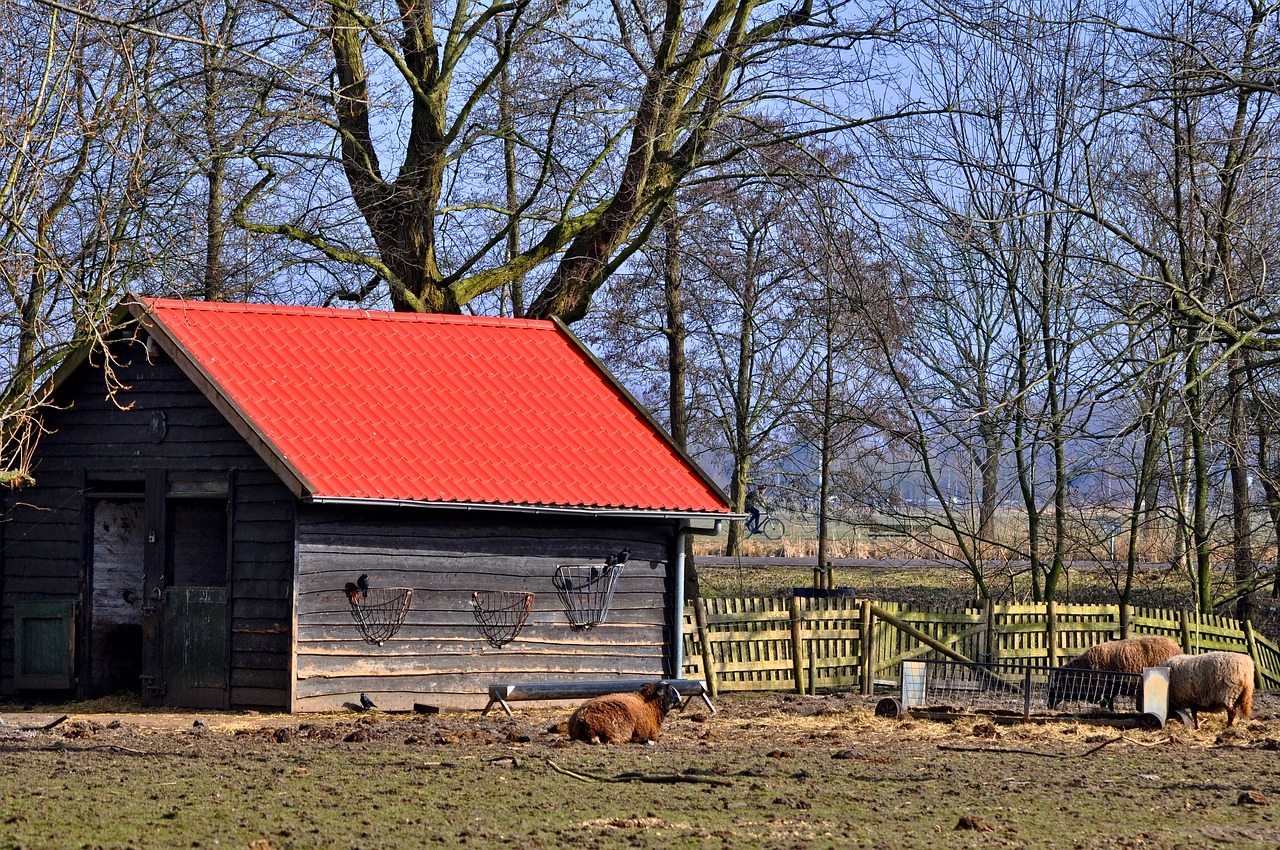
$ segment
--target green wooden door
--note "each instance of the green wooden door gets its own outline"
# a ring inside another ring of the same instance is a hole
[[[169,587],[164,590],[163,619],[163,659],[165,688],[164,705],[176,707],[221,709],[227,706],[227,590],[223,587]]]
[[[19,601],[14,605],[14,687],[21,690],[67,690],[75,686],[75,601],[35,602]]]

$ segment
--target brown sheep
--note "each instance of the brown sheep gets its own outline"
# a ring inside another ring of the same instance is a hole
[[[605,744],[630,742],[652,743],[658,740],[662,723],[669,711],[681,702],[679,690],[667,683],[651,683],[643,686],[638,692],[613,694],[595,698],[585,703],[573,712],[568,723],[568,732],[571,739],[589,742],[598,741]]]
[[[1237,714],[1247,718],[1251,714],[1255,672],[1251,657],[1241,652],[1215,651],[1197,655],[1179,655],[1166,662],[1169,669],[1169,706],[1171,710],[1188,709],[1198,729],[1198,711],[1226,711],[1228,726],[1232,725]]]
[[[1063,701],[1090,700],[1097,701],[1108,709],[1113,709],[1115,697],[1120,694],[1131,695],[1136,693],[1137,685],[1132,677],[1109,677],[1074,671],[1101,671],[1121,673],[1141,673],[1146,668],[1164,665],[1172,657],[1182,652],[1180,644],[1164,636],[1147,635],[1127,639],[1108,641],[1091,647],[1079,656],[1051,673],[1049,682],[1047,703],[1049,708],[1054,708]]]

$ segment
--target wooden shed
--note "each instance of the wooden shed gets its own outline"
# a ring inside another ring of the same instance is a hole
[[[367,693],[382,709],[404,709],[419,701],[454,707],[483,707],[491,683],[679,677],[684,535],[715,532],[729,513],[725,496],[564,326],[558,322],[129,298],[102,344],[66,362],[51,383],[31,486],[5,494],[0,532],[0,693],[88,697],[135,689],[147,705],[301,711],[337,709]],[[630,557],[617,568],[606,562],[625,549]]]

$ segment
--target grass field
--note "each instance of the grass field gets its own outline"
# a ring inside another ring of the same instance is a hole
[[[49,731],[22,731],[57,718],[51,713],[5,713],[0,732],[0,848],[139,848],[239,848],[246,850],[425,848],[761,849],[915,848],[1269,848],[1280,846],[1280,725],[1270,705],[1260,704],[1254,718],[1226,730],[1221,716],[1207,717],[1198,731],[1175,725],[1160,731],[1119,730],[1067,717],[1048,723],[999,725],[972,714],[944,723],[876,717],[869,698],[834,693],[820,696],[732,695],[718,699],[715,714],[695,705],[669,717],[658,745],[597,746],[567,741],[562,724],[572,709],[518,711],[514,720],[474,712],[436,715],[330,714],[307,717],[212,714],[77,714]]]

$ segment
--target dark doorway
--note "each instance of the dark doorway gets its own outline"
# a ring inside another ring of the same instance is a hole
[[[92,529],[89,593],[88,666],[85,693],[91,697],[127,691],[137,693],[139,689],[143,655],[144,503],[140,497],[124,499],[95,499],[90,502]]]
[[[191,499],[170,499],[168,506],[165,580],[162,624],[163,640],[162,665],[166,691],[163,704],[175,707],[202,708],[226,708],[228,700],[227,576],[228,572],[228,502],[224,499]]]

